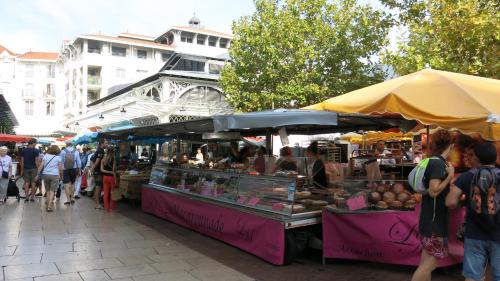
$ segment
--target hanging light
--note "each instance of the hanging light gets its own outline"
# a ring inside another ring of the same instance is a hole
[[[79,126],[80,125],[78,121],[75,123],[75,126]]]
[[[99,117],[99,119],[103,120],[104,118],[103,114],[101,113]]]
[[[120,112],[122,115],[126,113],[126,111],[124,107],[122,107],[120,111]]]

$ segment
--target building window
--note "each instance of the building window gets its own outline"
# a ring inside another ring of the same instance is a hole
[[[34,85],[32,83],[29,83],[25,84],[25,87],[23,93],[23,97],[34,97],[35,95],[34,89]]]
[[[55,114],[55,102],[51,102],[53,101],[49,102],[46,102],[46,115],[49,116],[54,116]]]
[[[53,84],[47,84],[46,86],[46,90],[44,92],[44,98],[55,98],[55,85]]]
[[[116,77],[119,78],[125,78],[126,76],[126,70],[122,68],[117,68],[116,71]]]
[[[188,71],[204,72],[205,71],[204,68],[205,64],[204,62],[191,60],[186,59],[182,59],[174,66],[173,70]]]
[[[25,77],[30,78],[34,77],[34,64],[26,64],[25,67]]]
[[[126,55],[126,48],[121,47],[117,47],[113,46],[112,49],[112,55],[115,56],[125,57]]]
[[[200,45],[205,45],[205,43],[207,36],[203,35],[197,35],[197,44]]]
[[[31,101],[25,101],[25,114],[26,116],[30,116],[34,115],[34,101],[30,100]]]
[[[165,62],[170,58],[171,54],[169,53],[161,53],[163,63],[164,62]]]
[[[137,57],[141,59],[147,59],[147,51],[145,50],[137,50]]]
[[[209,64],[209,74],[220,74],[222,70],[223,66],[224,65],[214,64]]]
[[[219,42],[219,47],[222,48],[227,48],[228,46],[229,40],[227,39],[221,38]]]
[[[101,42],[89,40],[88,43],[88,53],[95,53],[100,54],[102,49],[102,44]]]
[[[47,78],[55,78],[55,66],[54,64],[51,64],[47,65]]]
[[[208,40],[208,45],[214,47],[216,46],[217,41],[217,37],[210,36]]]
[[[182,32],[181,35],[181,42],[192,43],[193,43],[194,35],[194,33],[186,32]]]

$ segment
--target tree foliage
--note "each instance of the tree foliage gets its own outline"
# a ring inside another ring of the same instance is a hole
[[[368,6],[360,6],[356,0],[255,0],[256,12],[233,23],[234,38],[231,44],[230,51],[232,62],[223,69],[220,82],[230,104],[240,111],[251,111],[282,107],[300,107],[319,102],[328,97],[334,96],[381,81],[385,75],[382,69],[374,59],[386,44],[390,21],[387,15]]]
[[[396,50],[387,52],[383,57],[383,61],[392,66],[397,74],[402,75],[420,70],[428,64],[431,68],[495,78],[500,78],[500,2],[488,0],[381,0],[384,4],[399,11],[397,18],[399,24],[407,30],[407,34],[400,39]]]

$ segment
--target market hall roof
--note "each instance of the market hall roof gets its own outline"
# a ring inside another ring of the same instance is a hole
[[[11,51],[5,47],[1,45],[0,46],[0,54],[5,51],[11,55],[12,56],[16,56],[17,54]]]
[[[238,132],[242,135],[264,135],[269,131],[275,133],[281,128],[286,128],[288,133],[293,134],[315,134],[333,132],[344,132],[356,130],[383,130],[395,127],[403,128],[407,130],[415,126],[415,122],[398,118],[389,118],[378,116],[372,116],[356,114],[339,114],[334,112],[303,110],[293,109],[289,110],[280,109],[278,110],[227,115],[216,115],[211,117],[173,123],[167,123],[156,125],[102,133],[103,137],[115,139],[122,139],[131,136],[148,136],[152,137],[181,134],[182,135],[224,132]]]
[[[19,124],[16,118],[9,105],[2,94],[0,94],[0,123],[6,122],[9,125],[13,126],[18,126]]]
[[[115,43],[128,44],[132,44],[137,46],[146,47],[152,47],[160,49],[169,50],[174,50],[175,46],[154,42],[149,39],[138,39],[139,35],[137,35],[133,38],[125,36],[113,36],[97,34],[87,34],[79,36],[75,39],[75,43],[79,38],[84,39],[89,39],[98,41],[102,41]],[[150,37],[148,36],[142,36],[145,37]]]

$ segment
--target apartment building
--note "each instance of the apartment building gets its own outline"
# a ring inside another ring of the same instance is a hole
[[[189,22],[189,26],[175,26],[156,37],[127,33],[122,33],[117,36],[111,36],[100,34],[90,34],[77,36],[73,41],[64,42],[63,46],[60,52],[60,62],[63,67],[64,78],[63,121],[68,126],[89,110],[88,106],[114,92],[157,73],[168,63],[171,70],[180,71],[198,72],[218,75],[224,64],[229,58],[228,49],[233,35],[205,29],[200,24],[200,20],[194,17]]]
[[[29,52],[22,54],[16,53],[4,47],[0,46],[0,93],[4,96],[15,115],[19,123],[15,130],[17,134],[37,136],[49,136],[55,131],[60,130],[63,113],[63,78],[61,68],[57,63],[58,57],[58,53],[50,52]]]

